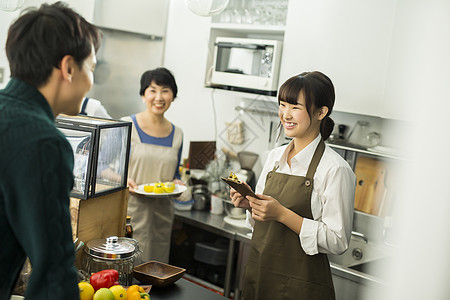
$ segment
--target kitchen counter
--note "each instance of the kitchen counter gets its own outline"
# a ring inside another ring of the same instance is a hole
[[[224,221],[225,214],[215,215],[211,214],[207,211],[181,211],[175,210],[175,219],[182,222],[198,228],[218,235],[229,239],[229,246],[227,263],[224,286],[224,293],[225,297],[230,297],[231,276],[233,268],[237,268],[236,277],[242,276],[242,270],[238,270],[246,264],[243,260],[245,255],[241,255],[241,252],[247,251],[251,240],[251,230],[247,228],[236,227],[229,224]],[[380,286],[381,282],[376,278],[365,273],[354,270],[334,263],[330,263],[332,275],[341,278],[345,278],[351,282],[361,284],[364,286]],[[240,244],[239,251],[239,259],[236,265],[233,260],[236,242]],[[239,286],[235,291],[235,299],[239,299]],[[355,222],[359,219],[355,216]],[[235,284],[239,284],[239,278]],[[338,294],[341,291],[335,290]],[[336,286],[337,290],[340,287]]]
[[[172,299],[183,300],[190,300],[194,299],[199,300],[222,300],[226,298],[209,290],[189,281],[182,278],[171,285],[164,287],[160,288],[152,287],[150,291],[150,296],[152,300]]]
[[[229,224],[224,221],[225,214],[218,215],[212,214],[207,211],[192,210],[186,211],[175,210],[175,219],[182,222],[212,233],[223,237],[229,240],[227,263],[225,272],[224,291],[225,297],[229,297],[231,290],[231,277],[234,266],[234,260],[235,245],[236,241],[241,242],[250,243],[251,237],[251,230],[248,228],[237,227]]]
[[[216,215],[211,213],[207,211],[193,210],[187,211],[183,211],[175,210],[175,218],[185,223],[198,227],[202,229],[229,239],[237,239],[239,235],[239,239],[248,240],[249,243],[251,239],[251,230],[248,228],[244,228],[233,226],[229,224],[224,221],[225,214]]]

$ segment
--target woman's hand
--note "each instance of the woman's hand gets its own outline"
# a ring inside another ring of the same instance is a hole
[[[175,179],[173,180],[174,184],[185,186],[186,184],[182,181],[178,179]]]
[[[251,211],[251,208],[248,199],[245,198],[238,192],[233,188],[230,188],[230,195],[231,201],[235,207],[242,208],[246,209]],[[245,182],[243,183],[248,186]]]
[[[303,222],[303,217],[297,214],[293,211],[283,206],[279,201],[274,198],[270,196],[257,194],[260,199],[255,198],[250,196],[247,196],[251,210],[253,219],[259,221],[264,221],[273,220],[281,223],[285,225],[297,234],[300,233]]]
[[[249,196],[247,196],[250,206],[252,210],[252,219],[260,221],[265,221],[272,220],[280,222],[283,214],[287,210],[284,206],[280,204],[278,200],[270,196],[264,195],[258,195],[259,199]]]
[[[128,186],[130,191],[132,192],[136,192],[135,191],[138,187],[138,186],[135,181],[131,178],[127,178],[127,186]]]

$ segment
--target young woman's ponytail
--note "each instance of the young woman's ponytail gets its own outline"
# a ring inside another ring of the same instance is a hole
[[[327,140],[328,138],[331,134],[334,128],[335,124],[333,120],[330,116],[327,115],[322,121],[320,127],[320,132],[322,136],[323,140]]]

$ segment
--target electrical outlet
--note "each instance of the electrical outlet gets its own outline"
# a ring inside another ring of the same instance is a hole
[[[0,83],[3,83],[4,79],[4,68],[0,68]]]

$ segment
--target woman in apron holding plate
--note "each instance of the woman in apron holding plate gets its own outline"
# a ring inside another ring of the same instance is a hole
[[[121,119],[132,122],[131,148],[128,175],[128,185],[131,192],[142,184],[148,183],[172,181],[177,184],[182,184],[178,168],[180,164],[183,140],[182,130],[174,125],[164,117],[164,113],[169,109],[177,94],[177,86],[174,78],[170,71],[164,68],[158,68],[154,70],[144,72],[141,78],[140,94],[147,110]],[[133,229],[133,237],[139,241],[139,248],[143,251],[141,257],[144,262],[155,260],[167,263],[169,259],[171,233],[174,216],[174,205],[172,197],[152,198],[130,193],[128,205],[128,214],[131,218]]]
[[[278,95],[280,121],[286,136],[293,138],[289,144],[275,148],[269,154],[256,187],[256,193],[260,199],[249,196],[244,198],[232,188],[230,192],[230,197],[235,206],[247,208],[247,222],[253,229],[251,248],[244,276],[243,299],[247,300],[254,299],[335,299],[334,289],[327,254],[342,254],[348,247],[351,235],[356,178],[348,163],[332,149],[324,143],[333,130],[334,122],[329,116],[333,108],[335,96],[333,84],[327,76],[317,71],[302,73],[287,80],[280,88]]]

